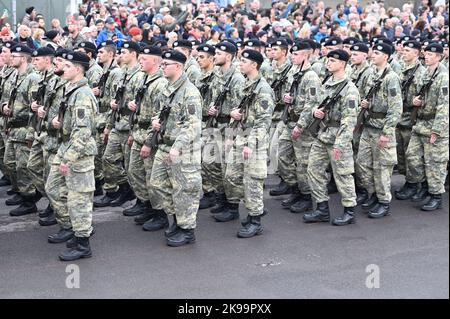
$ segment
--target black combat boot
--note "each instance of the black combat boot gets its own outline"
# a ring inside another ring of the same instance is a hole
[[[421,207],[421,210],[426,211],[433,211],[442,208],[442,195],[440,194],[431,194],[431,196],[430,200]]]
[[[19,194],[18,190],[16,189],[10,188],[12,189],[10,189],[5,193],[10,196],[14,195]]]
[[[230,203],[227,205],[227,209],[221,212],[214,214],[213,217],[217,222],[227,222],[239,218],[239,203],[233,204],[235,203]]]
[[[77,244],[77,238],[74,234],[67,242],[66,240],[66,247],[69,248],[76,248]],[[95,233],[95,228],[93,227],[91,232],[90,237],[92,237]]]
[[[281,180],[280,182],[274,189],[270,190],[269,194],[272,196],[277,196],[290,194],[298,187],[296,186],[290,186],[285,183],[284,180]]]
[[[212,207],[216,204],[216,196],[215,192],[206,192],[208,193],[204,193],[204,195],[200,200],[199,205],[199,209],[204,209]]]
[[[95,187],[94,196],[99,196],[103,195],[103,188],[102,188],[104,184],[104,179],[96,179],[95,182]]]
[[[354,213],[354,207],[344,207],[344,213],[341,217],[337,218],[335,218],[332,222],[333,225],[340,226],[351,224],[355,222]]]
[[[242,226],[239,230],[237,234],[237,237],[242,238],[248,238],[253,237],[262,233],[263,231],[263,227],[261,224],[261,216],[250,216],[250,214],[247,218],[247,222],[244,224]]]
[[[55,216],[54,213],[51,214],[45,217],[39,218],[39,219],[38,223],[42,226],[51,226],[57,224],[57,221]]]
[[[48,236],[48,242],[51,243],[62,243],[67,241],[74,236],[74,233],[72,229],[65,229],[61,228],[58,232],[59,233],[53,234]]]
[[[400,200],[404,200],[412,198],[412,196],[416,194],[418,189],[418,183],[413,183],[405,182],[405,183],[401,189],[397,191],[394,192],[395,196],[396,199]]]
[[[3,175],[0,179],[0,187],[8,186],[11,185],[11,182],[7,176]]]
[[[38,201],[42,198],[43,198],[42,192],[41,194],[39,191],[36,191],[34,197],[33,195],[33,199],[34,203],[40,202]]]
[[[120,196],[119,191],[116,191],[112,192],[106,192],[104,196],[100,198],[95,198],[93,202],[95,208],[96,207],[104,207],[111,206],[111,202],[118,198]]]
[[[53,214],[54,214],[54,212],[53,208],[50,203],[49,203],[45,209],[41,212],[39,212],[39,218],[44,218],[49,216]]]
[[[171,247],[177,247],[185,245],[190,243],[194,243],[196,239],[194,233],[194,229],[186,229],[178,228],[180,229],[171,236],[167,238],[167,245]]]
[[[123,211],[123,215],[126,216],[137,216],[142,214],[145,213],[148,207],[149,203],[148,201],[144,202],[143,202],[138,198],[136,201],[135,205],[130,208],[124,209]]]
[[[162,229],[163,229],[169,226],[169,222],[167,216],[167,214],[163,211],[165,210],[154,210],[155,213],[153,217],[149,220],[143,224],[143,230],[148,231],[156,231]]]
[[[132,189],[128,183],[124,183],[119,186],[119,190],[120,196],[116,199],[111,202],[110,206],[115,207],[120,206],[127,202],[128,201],[135,199],[136,197]]]
[[[365,202],[369,199],[369,194],[367,190],[363,188],[360,188],[356,193],[357,197],[356,201],[358,206]]]
[[[177,222],[176,215],[173,215],[173,221],[170,225],[165,231],[165,237],[167,238],[171,237],[182,228],[178,227]]]
[[[22,204],[18,207],[10,211],[10,216],[21,216],[29,214],[32,214],[37,212],[37,208],[34,201],[34,197],[32,196],[28,196],[22,195],[23,200]]]
[[[290,212],[293,213],[302,213],[312,209],[313,208],[313,204],[311,196],[311,194],[302,194],[302,199],[294,204],[290,207]]]
[[[429,196],[428,188],[428,184],[426,181],[421,183],[421,187],[420,190],[418,190],[416,194],[414,194],[411,198],[412,202],[420,202],[424,200]]]
[[[213,214],[219,213],[227,208],[228,202],[225,193],[218,193],[216,196],[216,205],[210,209],[210,212]]]
[[[338,192],[337,186],[335,181],[334,176],[335,175],[331,174],[331,178],[329,183],[327,184],[327,188],[328,194],[334,194]]]
[[[59,255],[59,259],[62,261],[71,261],[83,258],[88,258],[92,256],[92,252],[90,248],[89,239],[89,237],[76,237],[76,241],[77,243],[76,247],[70,248]]]
[[[142,225],[153,217],[154,217],[155,213],[154,209],[152,207],[150,202],[148,201],[144,203],[145,205],[145,211],[141,214],[137,216],[134,218],[134,222],[138,225]]]
[[[302,199],[303,197],[299,190],[297,185],[295,186],[297,186],[293,192],[291,193],[289,197],[281,202],[281,206],[285,208],[289,208],[296,203]]]
[[[368,199],[361,204],[361,206],[364,210],[368,210],[372,208],[376,205],[378,204],[378,199],[376,195],[376,193],[373,193]]]
[[[325,222],[329,222],[330,218],[330,215],[328,201],[323,202],[317,203],[317,207],[315,211],[311,213],[305,214],[303,215],[303,219],[305,223]]]
[[[378,203],[375,207],[370,210],[368,215],[370,219],[371,218],[381,218],[386,216],[390,214],[390,204],[388,203]]]
[[[18,193],[16,194],[14,194],[14,196],[10,198],[8,198],[5,202],[6,205],[8,206],[12,206],[21,205],[23,203],[23,199],[21,195]]]

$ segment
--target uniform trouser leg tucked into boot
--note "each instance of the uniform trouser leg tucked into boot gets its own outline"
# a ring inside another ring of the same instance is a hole
[[[30,153],[29,160],[27,164],[27,168],[32,179],[34,187],[42,194],[45,195],[45,189],[44,170],[45,166],[43,148],[43,144],[34,139]]]
[[[14,145],[14,144],[9,137],[5,141],[5,150],[4,157],[3,161],[5,166],[6,172],[11,182],[12,189],[18,192],[17,178],[16,165],[16,161]]]
[[[132,187],[135,194],[138,199],[143,202],[146,202],[150,200],[148,191],[146,183],[146,168],[143,160],[140,155],[141,145],[134,140],[130,153],[130,159],[128,171],[128,175],[131,187]]]
[[[56,163],[55,161],[52,162],[49,174],[45,187],[48,198],[54,210],[56,219],[59,226],[63,229],[71,229],[72,225],[68,209],[67,203],[68,191],[65,179],[65,177],[61,175],[59,171],[60,162],[59,159]],[[55,159],[58,157],[54,154]]]

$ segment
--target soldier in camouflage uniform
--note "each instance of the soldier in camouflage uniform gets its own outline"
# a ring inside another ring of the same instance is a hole
[[[128,172],[129,181],[137,197],[136,204],[132,207],[123,211],[124,216],[135,216],[140,215],[135,220],[137,224],[144,225],[144,231],[146,227],[144,223],[149,220],[156,214],[164,214],[164,212],[153,210],[150,202],[149,185],[155,152],[151,153],[149,145],[152,118],[156,116],[156,112],[160,109],[161,94],[167,83],[167,81],[159,69],[161,64],[161,52],[160,48],[153,46],[148,46],[141,49],[140,56],[140,60],[141,70],[145,73],[134,100],[128,102],[128,108],[135,113],[132,117],[132,129],[130,137],[132,142]]]
[[[32,134],[33,142],[28,161],[27,166],[35,188],[43,195],[45,195],[45,186],[46,176],[44,172],[46,166],[43,148],[47,135],[46,131],[39,128],[39,132],[37,126],[38,120],[38,108],[43,105],[51,90],[57,77],[53,72],[53,68],[52,63],[55,52],[52,48],[43,47],[33,52],[33,64],[36,71],[40,73],[41,78],[39,82],[34,85],[39,86],[32,90],[44,92],[43,100],[37,100],[33,99],[31,106],[31,110],[35,113],[33,117],[37,120],[33,121]],[[43,214],[49,215],[53,215],[53,211],[50,203]],[[44,226],[48,226],[56,224],[56,220],[54,219],[49,223],[40,224]]]
[[[408,164],[406,161],[406,152],[411,136],[412,125],[411,118],[411,113],[413,109],[412,100],[417,95],[419,88],[419,84],[426,70],[420,63],[418,59],[421,47],[420,41],[408,41],[403,43],[403,58],[404,62],[401,75],[403,104],[403,110],[401,118],[396,128],[397,154],[398,165],[397,165],[399,173],[406,176],[406,182],[400,190],[395,191],[395,195],[396,199],[403,200],[411,198],[417,191],[419,185],[410,181],[410,173],[408,173]]]
[[[244,238],[252,237],[262,233],[261,217],[268,212],[264,209],[263,196],[263,188],[264,180],[267,176],[267,152],[269,145],[269,131],[275,102],[273,90],[259,72],[260,67],[263,62],[263,56],[256,50],[243,50],[241,59],[240,70],[247,78],[243,92],[243,99],[240,103],[239,107],[234,109],[230,114],[232,119],[231,126],[235,131],[234,141],[231,143],[230,157],[227,163],[225,178],[225,189],[227,198],[229,202],[228,210],[221,214],[231,214],[235,218],[239,218],[239,202],[243,199],[248,212],[248,216],[237,233],[237,237]]]
[[[312,119],[312,109],[317,106],[320,95],[319,89],[321,85],[319,77],[311,68],[309,60],[312,49],[309,43],[303,41],[294,45],[291,49],[291,59],[293,63],[293,67],[290,72],[287,82],[287,90],[284,95],[284,101],[287,109],[283,114],[286,125],[281,135],[279,143],[279,153],[278,164],[280,176],[286,183],[289,187],[294,188],[292,195],[281,203],[283,207],[290,208],[291,212],[296,213],[304,212],[312,208],[311,190],[308,181],[307,170],[309,154],[314,139],[305,129]]]
[[[233,59],[237,50],[233,44],[223,41],[216,45],[214,62],[218,69],[211,85],[212,96],[211,101],[220,105],[209,105],[208,116],[214,118],[209,129],[213,131],[214,135],[208,135],[204,147],[202,162],[202,176],[203,184],[210,185],[214,189],[217,194],[217,205],[210,210],[214,217],[218,221],[227,221],[227,216],[222,216],[221,212],[227,210],[229,204],[225,193],[224,182],[226,167],[225,159],[226,155],[224,141],[226,131],[229,125],[230,119],[230,113],[238,101],[242,100],[242,90],[245,80],[243,76],[233,63]]]
[[[358,90],[344,70],[350,57],[343,49],[329,51],[327,58],[327,68],[333,74],[322,87],[323,93],[331,97],[329,109],[324,109],[323,101],[313,112],[314,117],[322,121],[317,138],[313,143],[310,151],[307,172],[312,195],[317,204],[316,211],[303,215],[303,219],[305,223],[320,222],[329,222],[330,216],[328,201],[326,169],[330,163],[338,190],[342,198],[341,202],[344,207],[344,212],[342,216],[333,220],[334,225],[346,225],[354,222],[354,209],[356,205],[356,196],[353,176],[354,168],[352,144],[353,132],[356,121],[357,108],[360,98]]]
[[[425,49],[425,63],[427,67],[427,73],[423,76],[421,84],[429,89],[424,89],[423,96],[416,96],[413,100],[414,107],[418,107],[417,116],[417,121],[413,126],[411,139],[407,150],[406,157],[408,168],[411,174],[410,178],[413,183],[422,183],[422,187],[421,192],[413,196],[413,201],[420,201],[425,199],[427,195],[431,195],[429,201],[420,208],[425,211],[432,211],[442,207],[442,195],[445,191],[444,184],[446,176],[446,172],[449,156],[449,110],[448,106],[449,100],[449,86],[448,69],[441,63],[439,63],[443,53],[443,46],[437,43],[429,44]]]
[[[103,64],[102,74],[98,83],[92,89],[93,93],[97,98],[99,106],[99,111],[96,118],[97,131],[96,138],[97,148],[98,152],[95,158],[95,172],[96,189],[93,196],[103,195],[102,185],[104,184],[103,165],[102,159],[105,149],[107,141],[107,135],[105,135],[106,125],[110,122],[112,111],[110,107],[110,103],[115,93],[115,89],[118,85],[119,81],[122,76],[122,70],[118,65],[115,59],[116,50],[115,43],[109,40],[99,44],[98,55],[99,62]]]
[[[121,78],[116,86],[115,92],[123,90],[123,97],[122,101],[116,100],[121,97],[113,97],[110,104],[116,115],[112,115],[110,121],[106,127],[105,134],[108,135],[108,140],[103,157],[103,166],[105,182],[104,189],[107,193],[102,197],[94,200],[94,207],[116,206],[120,206],[126,202],[135,198],[135,196],[128,182],[127,174],[129,163],[129,157],[131,145],[127,144],[130,132],[129,116],[131,112],[126,106],[130,101],[134,100],[137,89],[143,77],[143,73],[140,70],[140,66],[137,60],[139,55],[140,47],[136,42],[125,42],[121,51],[121,58],[126,66]],[[122,105],[117,104],[122,102]]]
[[[93,193],[95,188],[94,173],[94,158],[97,152],[95,140],[96,129],[95,118],[98,107],[96,99],[92,92],[84,75],[89,66],[89,56],[79,52],[68,52],[65,56],[66,61],[64,65],[64,78],[69,81],[64,96],[64,101],[57,117],[53,118],[52,125],[59,129],[58,136],[61,141],[58,151],[53,160],[46,186],[47,194],[54,208],[58,211],[67,210],[70,217],[69,221],[71,228],[61,228],[59,232],[48,237],[49,242],[56,243],[69,240],[68,249],[59,255],[60,260],[67,261],[91,257],[92,253],[90,247],[89,241],[92,231],[92,223]]]
[[[270,79],[271,76],[273,72],[271,60],[268,57],[264,56],[265,47],[264,43],[258,40],[252,39],[249,40],[244,42],[244,49],[252,49],[257,51],[261,53],[264,57],[264,61],[261,66],[260,71],[261,75],[267,80]]]
[[[363,100],[360,106],[367,110],[368,116],[364,121],[364,125],[359,147],[357,162],[361,180],[364,187],[371,195],[368,200],[362,203],[363,209],[369,210],[369,217],[374,218],[380,218],[389,214],[390,203],[391,199],[391,179],[393,168],[397,161],[395,131],[395,129],[401,117],[403,106],[399,77],[391,68],[388,63],[389,56],[392,52],[392,47],[385,43],[379,43],[373,47],[371,59],[376,69],[374,75],[373,84],[377,81],[382,81],[378,91],[374,93],[371,101]]]
[[[197,80],[201,77],[201,72],[200,68],[195,60],[192,56],[192,44],[190,41],[186,40],[178,40],[180,41],[175,41],[173,44],[173,48],[178,51],[182,53],[187,57],[187,61],[185,65],[184,66],[184,71],[186,75],[187,75],[190,82],[195,84]]]
[[[102,68],[98,65],[96,61],[97,57],[97,47],[92,43],[87,41],[83,41],[77,46],[75,50],[77,52],[81,52],[85,54],[90,57],[89,68],[86,72],[85,76],[88,80],[88,83],[91,88],[95,86],[98,83],[103,72]]]
[[[19,216],[37,212],[37,208],[35,202],[38,198],[32,181],[32,177],[27,168],[30,151],[33,140],[32,132],[29,126],[29,121],[31,114],[31,105],[33,93],[37,90],[36,84],[39,80],[39,75],[33,71],[32,65],[30,64],[31,56],[33,51],[26,46],[20,44],[11,48],[12,67],[16,68],[14,83],[12,89],[16,91],[16,96],[11,98],[12,92],[5,92],[10,103],[2,104],[2,112],[5,117],[5,125],[7,138],[4,161],[5,165],[10,176],[15,172],[18,191],[22,201],[20,206],[10,212],[10,216]]]
[[[152,124],[153,130],[151,151],[156,152],[149,187],[152,207],[159,210],[164,210],[167,215],[173,216],[173,222],[165,233],[168,246],[180,246],[195,242],[195,236],[196,220],[201,192],[201,129],[202,99],[199,91],[188,79],[187,74],[183,72],[187,57],[178,51],[172,50],[163,53],[163,61],[162,65],[164,75],[169,81],[163,91],[161,103],[161,112]],[[159,229],[161,225],[168,226],[168,217],[161,214],[158,220],[156,216],[148,226],[155,226],[154,230]],[[154,144],[158,145],[156,150]]]

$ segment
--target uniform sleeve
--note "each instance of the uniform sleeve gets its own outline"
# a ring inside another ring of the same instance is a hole
[[[312,110],[318,106],[320,102],[320,92],[321,82],[319,76],[314,72],[309,72],[304,76],[308,76],[301,82],[300,92],[302,97],[304,107],[299,117],[297,124],[298,127],[303,130],[312,122],[313,118],[313,114]]]
[[[255,101],[255,118],[253,126],[249,134],[247,142],[247,146],[253,150],[257,148],[258,141],[263,141],[265,137],[269,131],[271,124],[273,111],[275,106],[274,95],[270,92],[265,92],[263,91],[258,94],[258,97]]]
[[[395,129],[401,117],[402,112],[403,108],[403,104],[401,91],[400,82],[397,76],[390,76],[386,78],[386,87],[388,91],[388,109],[386,115],[386,119],[385,124],[381,133],[385,136],[395,137]]]
[[[353,132],[356,124],[357,114],[357,107],[360,101],[359,91],[354,86],[351,88],[349,88],[344,96],[341,106],[342,106],[342,114],[340,126],[335,138],[334,148],[342,150],[352,141],[353,137]]]
[[[436,106],[436,115],[432,127],[432,132],[441,135],[445,135],[444,131],[449,129],[449,80],[448,76],[444,74],[441,75],[441,80],[439,84],[438,104]]]

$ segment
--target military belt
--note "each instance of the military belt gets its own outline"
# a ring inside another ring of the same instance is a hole
[[[223,124],[224,123],[229,123],[231,119],[231,117],[227,115],[220,115],[216,117],[216,121],[219,123]]]
[[[209,118],[209,116],[207,115],[203,116],[202,117],[202,122],[207,122]]]
[[[48,130],[50,131],[47,131],[49,137],[57,137],[57,131],[53,130]]]
[[[371,111],[370,109],[368,110],[369,116],[370,118],[375,119],[384,119],[386,115],[386,113],[382,112],[377,112]]]
[[[276,112],[283,111],[285,106],[284,103],[278,103],[275,105],[274,112]]]
[[[417,118],[421,120],[427,121],[435,119],[436,114],[434,113],[431,113],[427,114],[418,114]]]
[[[124,108],[120,110],[120,115],[125,115],[123,116],[131,115],[132,113],[132,111],[127,108]]]
[[[325,127],[340,127],[341,125],[340,121],[337,121],[331,120],[327,122],[324,122]]]
[[[99,113],[104,113],[109,111],[110,109],[110,107],[106,106],[99,106]]]
[[[26,127],[28,126],[28,122],[20,121],[10,121],[8,124],[9,128],[17,128]]]
[[[298,122],[299,118],[299,117],[292,109],[289,113],[289,118],[291,122]]]
[[[146,129],[150,128],[151,124],[151,123],[152,122],[138,122],[137,124],[140,129],[148,130]]]
[[[163,138],[163,143],[168,146],[170,147],[174,145],[173,144],[175,143],[175,140],[172,140],[168,138],[164,137]]]

